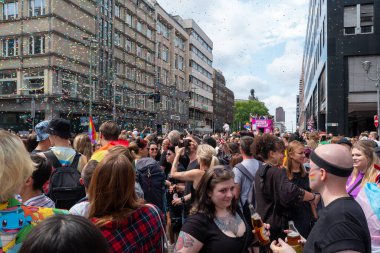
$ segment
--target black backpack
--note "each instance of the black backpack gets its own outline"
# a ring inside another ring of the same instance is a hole
[[[72,163],[68,166],[62,166],[53,151],[49,151],[44,153],[47,158],[51,162],[53,166],[53,170],[49,180],[49,186],[48,195],[55,203],[55,208],[66,209],[70,209],[74,205],[86,195],[84,186],[80,184],[79,180],[81,177],[81,175],[77,168],[81,155],[80,153],[76,153]]]
[[[249,221],[251,220],[251,212],[249,206],[251,203],[256,209],[255,189],[254,179],[254,175],[252,175],[242,163],[239,163],[234,166],[249,180],[250,183],[250,187],[247,200],[243,203],[240,196],[239,200],[242,207],[242,211],[245,218]],[[262,165],[262,164],[259,160],[259,169]],[[251,225],[251,221],[247,223]]]
[[[136,166],[137,180],[141,187],[144,193],[144,198],[147,202],[155,205],[163,211],[164,209],[165,182],[165,174],[158,163],[154,159],[150,158],[144,158],[137,161],[135,165]]]

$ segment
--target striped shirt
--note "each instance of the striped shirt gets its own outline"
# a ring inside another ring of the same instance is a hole
[[[43,207],[54,208],[55,206],[55,204],[50,198],[43,194],[40,195],[29,199],[23,203],[24,205],[29,206]]]

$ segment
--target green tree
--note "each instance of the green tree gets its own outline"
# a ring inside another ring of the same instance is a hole
[[[248,100],[246,101],[235,101],[234,110],[235,129],[237,130],[241,130],[245,123],[249,121],[250,114],[255,115],[269,115],[269,111],[268,109],[263,102],[256,100]],[[238,129],[239,127],[240,125],[240,129]]]

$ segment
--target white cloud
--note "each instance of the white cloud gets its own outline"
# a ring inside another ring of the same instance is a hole
[[[179,15],[184,19],[193,18],[214,43],[213,55],[214,59],[213,66],[223,72],[227,82],[227,86],[233,90],[236,98],[246,99],[249,95],[249,91],[253,88],[260,100],[264,101],[273,115],[276,107],[283,106],[290,122],[291,117],[295,122],[295,112],[296,102],[295,97],[298,91],[299,76],[301,71],[303,44],[306,31],[308,8],[309,0],[290,0],[286,1],[276,0],[207,0],[157,0],[168,13]],[[258,70],[257,66],[264,66]]]
[[[298,86],[298,81],[300,77],[302,65],[302,41],[298,40],[291,40],[286,42],[285,51],[283,55],[275,59],[269,64],[268,64],[266,69],[268,74],[272,75],[283,82],[292,86]]]
[[[260,94],[265,91],[266,87],[268,87],[266,80],[263,80],[255,76],[251,75],[242,75],[227,81],[227,86],[234,91],[235,97],[237,99],[247,99],[250,94],[250,89],[254,89],[256,95]]]

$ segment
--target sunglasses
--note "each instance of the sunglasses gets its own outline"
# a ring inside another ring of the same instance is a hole
[[[167,153],[166,156],[169,156],[173,154],[174,153]]]
[[[151,151],[157,151],[159,149],[157,148],[150,148]]]

